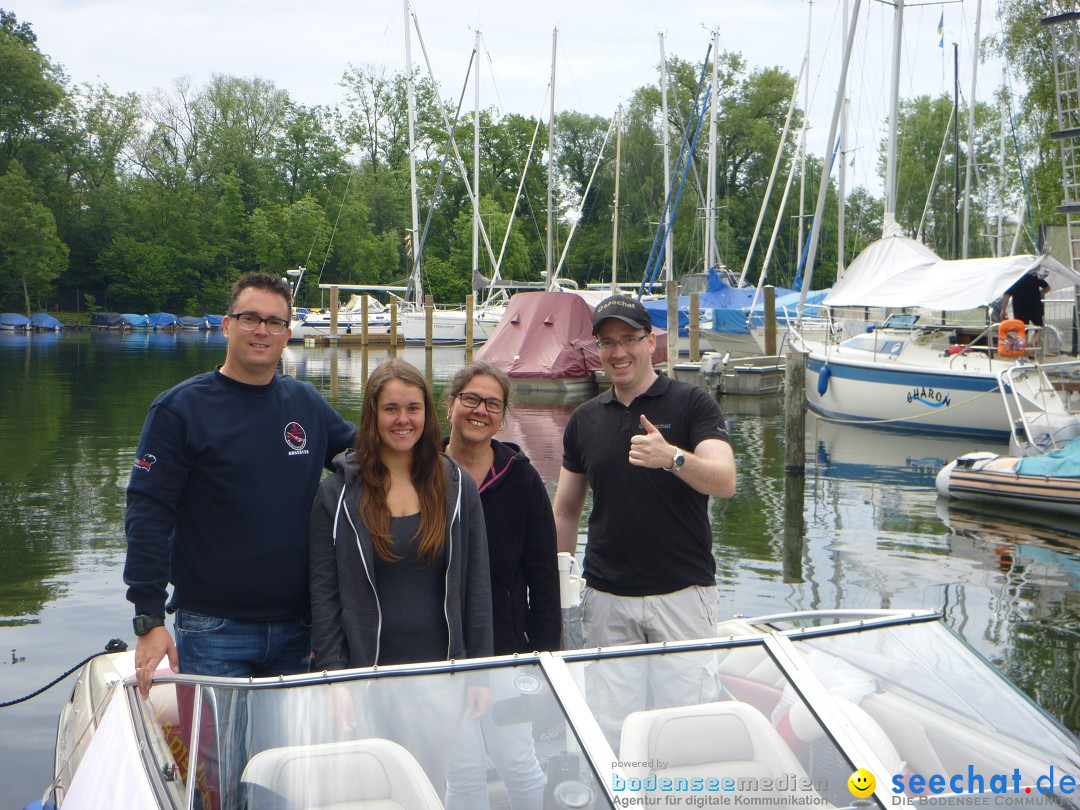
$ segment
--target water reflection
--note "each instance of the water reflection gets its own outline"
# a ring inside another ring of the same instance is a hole
[[[898,434],[807,419],[805,476],[785,477],[783,416],[780,398],[723,398],[738,465],[738,489],[735,498],[710,504],[718,576],[725,613],[761,614],[778,610],[841,607],[916,607],[943,610],[952,628],[1070,727],[1079,728],[1080,535],[1054,520],[1002,515],[938,501],[932,481],[939,465],[968,451],[1006,449],[961,439]],[[0,686],[0,701],[38,688],[116,635],[132,640],[122,580],[124,492],[132,453],[149,404],[163,389],[223,362],[225,342],[220,332],[0,334],[0,429],[9,440],[0,474]],[[27,801],[49,780],[56,718],[67,684],[4,713],[6,733],[0,741],[0,794]],[[364,375],[389,355],[388,347],[290,347],[282,358],[285,372],[310,381],[349,419],[358,417]],[[563,428],[576,405],[539,394],[518,399],[499,438],[517,443],[528,454],[553,493],[561,461]],[[407,348],[398,353],[422,370],[430,369],[440,401],[449,376],[467,361],[463,347]]]

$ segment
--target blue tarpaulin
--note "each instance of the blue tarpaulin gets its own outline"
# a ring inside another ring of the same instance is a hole
[[[30,322],[33,329],[55,331],[63,329],[63,324],[57,319],[47,313],[42,312],[31,315]]]
[[[748,332],[746,324],[750,306],[756,291],[753,287],[737,288],[730,286],[713,268],[710,272],[707,290],[699,295],[700,321],[703,326],[711,326],[719,331],[744,334]],[[667,299],[661,298],[642,302],[656,328],[667,329]],[[785,305],[793,313],[801,294],[786,288],[776,288],[776,308],[779,323],[785,323],[781,314]],[[678,300],[679,324],[679,335],[688,336],[690,296],[680,296]],[[764,304],[760,297],[753,311],[755,321],[764,316]],[[808,303],[819,303],[827,291],[808,295]]]
[[[1018,462],[1017,469],[1018,473],[1024,475],[1080,478],[1080,437],[1065,447],[1039,456],[1025,457]]]

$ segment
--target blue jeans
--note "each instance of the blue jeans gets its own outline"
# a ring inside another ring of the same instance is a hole
[[[275,622],[247,622],[208,616],[186,610],[177,610],[174,624],[181,673],[231,677],[267,677],[308,672],[310,665],[311,640],[310,625],[302,620]]]

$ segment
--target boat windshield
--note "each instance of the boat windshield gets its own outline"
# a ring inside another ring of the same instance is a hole
[[[715,640],[339,672],[250,681],[167,675],[154,684],[149,702],[137,699],[132,680],[127,681],[129,704],[136,709],[136,733],[162,806],[208,810],[330,808],[563,808],[759,806],[773,808],[840,808],[905,806],[937,794],[1010,793],[1011,804],[1035,803],[1080,806],[1073,789],[1080,774],[1080,744],[928,612],[879,611],[868,619],[825,626],[785,626],[792,616],[724,622]],[[873,775],[867,788],[850,781],[861,768]]]
[[[985,791],[1028,795],[1052,784],[1058,799],[1077,805],[1076,795],[1059,789],[1062,775],[1080,776],[1080,751],[1076,737],[1045,714],[944,624],[895,626],[869,633],[841,634],[797,640],[794,645],[821,683],[868,740],[873,740],[893,781],[892,793],[898,785],[914,796],[914,774],[942,776],[941,793],[952,794]],[[994,791],[993,776],[1008,776],[998,780],[1005,790]],[[930,794],[929,784],[924,782],[923,791]]]

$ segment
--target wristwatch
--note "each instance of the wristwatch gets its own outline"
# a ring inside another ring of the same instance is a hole
[[[163,617],[143,614],[138,614],[133,619],[133,628],[136,636],[143,636],[154,628],[164,626],[165,622]]]
[[[670,466],[666,467],[665,469],[673,473],[679,471],[683,466],[685,462],[685,455],[681,449],[677,448]]]

